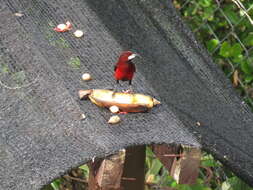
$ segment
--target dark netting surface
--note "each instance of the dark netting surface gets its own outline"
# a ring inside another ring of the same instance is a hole
[[[0,0],[0,51],[1,81],[0,92],[1,96],[0,109],[0,188],[5,190],[14,189],[38,189],[71,168],[86,162],[94,157],[104,157],[124,147],[135,145],[155,143],[180,144],[195,146],[201,146],[213,154],[251,185],[253,184],[253,151],[252,147],[253,143],[252,115],[247,107],[232,90],[230,85],[221,72],[195,40],[193,36],[181,22],[170,2],[155,0],[108,0],[104,1],[94,0]],[[106,122],[111,115],[108,110],[98,108],[89,101],[79,101],[77,94],[78,89],[103,88],[114,87],[115,82],[112,77],[113,65],[121,51],[129,49],[135,51],[142,55],[142,59],[136,59],[137,71],[136,76],[133,81],[134,90],[140,92],[149,94],[162,101],[162,105],[156,107],[148,113],[130,114],[122,116],[122,122],[116,126],[109,126]],[[68,20],[72,21],[74,29],[80,29],[84,31],[84,36],[81,40],[73,37],[73,31],[66,33],[57,33],[52,30],[58,23],[62,23]],[[85,72],[90,73],[95,80],[87,82],[81,81],[81,75]],[[23,17],[14,16],[15,12],[23,12]],[[82,113],[88,117],[84,120],[79,120]],[[198,122],[202,123],[200,127],[196,126]],[[10,89],[18,86],[24,88]]]

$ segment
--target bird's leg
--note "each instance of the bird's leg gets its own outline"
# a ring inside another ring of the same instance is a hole
[[[119,80],[116,80],[116,83],[113,90],[115,92],[117,92],[119,83]]]
[[[116,80],[116,83],[113,89],[113,95],[112,93],[113,97],[117,91],[119,83],[119,80]]]
[[[133,93],[132,82],[132,80],[129,80],[129,89],[122,92],[127,93]]]

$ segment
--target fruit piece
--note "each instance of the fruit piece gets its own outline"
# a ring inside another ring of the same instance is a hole
[[[78,38],[82,37],[84,33],[82,33],[84,32],[80,30],[76,30],[74,33],[74,36]]]
[[[115,115],[116,116],[111,116],[109,120],[108,121],[109,124],[114,124],[119,123],[121,119],[120,118],[119,116]]]
[[[152,108],[156,105],[160,104],[160,102],[150,96],[149,96],[142,94],[132,94],[119,92],[115,92],[111,90],[99,89],[94,89],[92,90],[81,90],[79,91],[79,95],[80,99],[85,99],[88,97],[95,104],[101,107],[104,107],[109,108],[112,106],[116,106],[123,112],[145,112]]]
[[[109,110],[113,113],[118,113],[119,112],[119,108],[116,106],[114,105],[110,107]]]
[[[89,73],[85,73],[82,75],[82,79],[85,81],[88,81],[92,79],[90,74]]]
[[[58,24],[57,27],[54,28],[55,31],[60,32],[65,32],[71,30],[72,26],[70,22],[68,21],[67,20],[66,24]]]

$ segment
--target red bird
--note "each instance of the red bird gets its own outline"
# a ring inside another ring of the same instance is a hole
[[[114,76],[118,84],[120,80],[123,81],[129,81],[129,85],[131,85],[134,74],[136,70],[135,66],[132,62],[132,58],[133,60],[137,55],[130,51],[125,51],[124,53],[123,51],[119,58],[117,63],[115,64],[114,69]]]

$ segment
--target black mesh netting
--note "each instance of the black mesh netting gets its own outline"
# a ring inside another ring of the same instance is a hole
[[[13,189],[17,190],[38,189],[71,168],[86,162],[94,157],[104,157],[124,147],[135,145],[156,143],[183,144],[194,146],[201,146],[213,154],[251,185],[253,185],[253,138],[252,115],[247,107],[235,94],[220,70],[212,62],[206,53],[197,43],[191,34],[181,22],[170,2],[160,0],[108,0],[104,1],[94,0],[0,0],[0,92],[1,96],[0,113],[0,189],[8,190]],[[133,87],[135,91],[149,94],[160,100],[162,104],[148,113],[130,114],[122,116],[122,122],[115,126],[109,126],[106,122],[111,115],[108,110],[98,108],[89,101],[79,101],[77,94],[78,89],[105,88],[114,86],[115,82],[112,77],[113,65],[121,51],[130,49],[142,55],[141,59],[136,60],[137,74],[133,81]],[[58,24],[70,20],[75,29],[80,29],[84,31],[84,36],[81,40],[73,37],[73,31],[65,33],[58,33],[52,30]],[[81,75],[85,72],[90,73],[95,80],[88,82],[82,82]],[[84,120],[79,120],[82,113],[88,117]],[[18,11],[24,16],[15,15]]]

